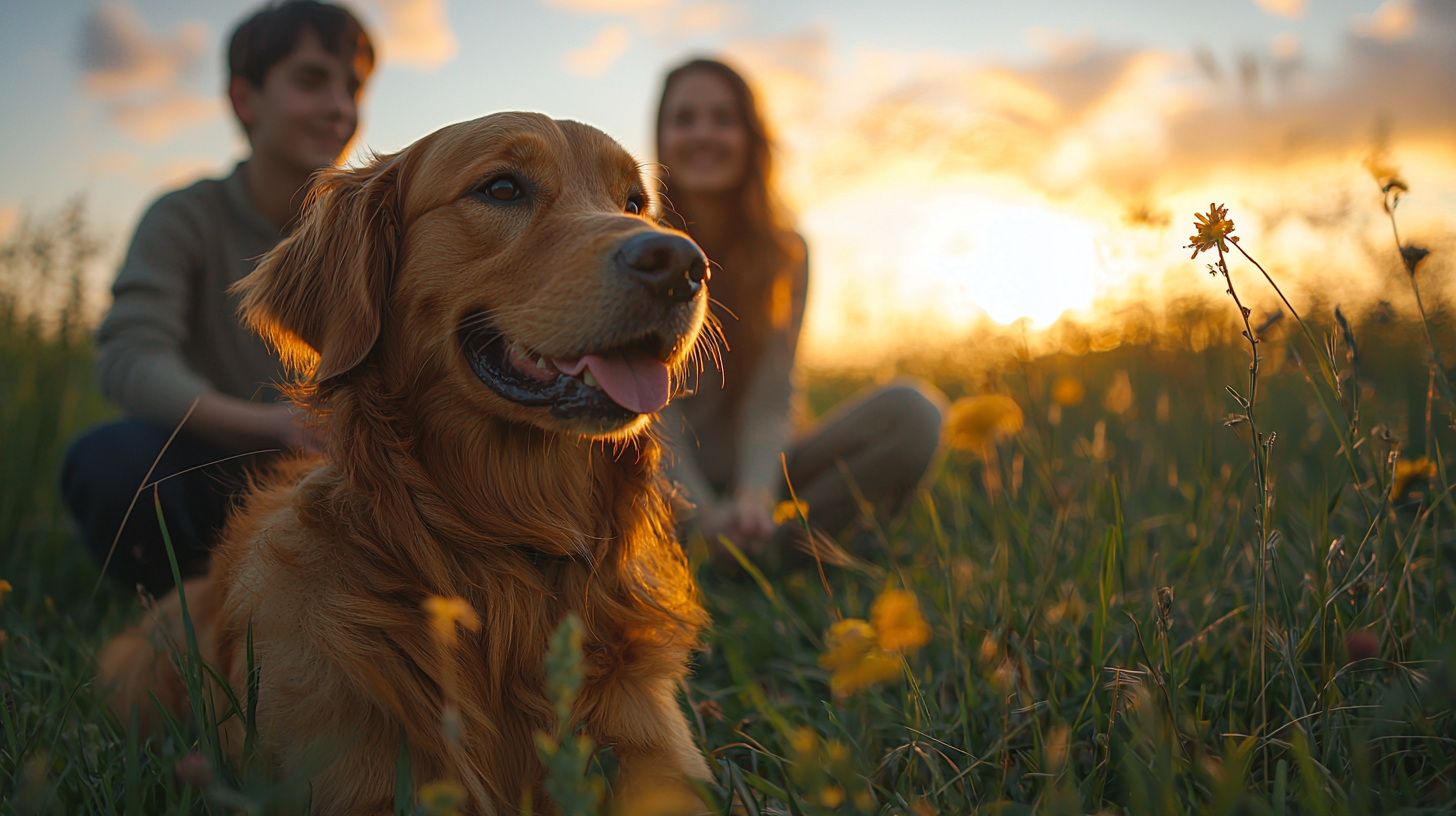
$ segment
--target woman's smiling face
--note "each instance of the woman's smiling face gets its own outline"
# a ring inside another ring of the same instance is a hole
[[[740,187],[746,175],[749,158],[749,135],[733,91],[723,79],[705,70],[686,72],[676,79],[666,93],[663,106],[660,161],[669,169],[668,182],[671,190],[691,194],[707,194],[727,192]]]

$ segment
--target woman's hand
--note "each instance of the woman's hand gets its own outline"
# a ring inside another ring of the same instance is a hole
[[[717,503],[711,508],[699,507],[699,513],[703,519],[702,528],[707,539],[715,544],[720,535],[725,536],[738,548],[749,554],[758,554],[775,528],[772,518],[772,496],[765,491],[742,491],[731,500]]]

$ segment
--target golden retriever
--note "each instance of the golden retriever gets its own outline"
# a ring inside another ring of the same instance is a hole
[[[322,175],[296,230],[238,285],[247,319],[305,375],[292,396],[328,434],[324,457],[291,461],[255,488],[226,530],[207,576],[184,584],[204,656],[245,700],[245,639],[250,626],[260,678],[255,722],[268,754],[281,770],[308,768],[315,814],[391,813],[401,737],[406,739],[416,784],[451,778],[464,786],[472,813],[513,813],[527,792],[539,810],[546,799],[532,735],[557,727],[544,686],[543,660],[550,636],[569,611],[585,622],[583,684],[572,714],[598,745],[612,745],[619,763],[617,807],[709,775],[675,695],[705,616],[674,533],[652,422],[691,355],[706,313],[706,261],[690,239],[656,224],[657,203],[639,165],[613,140],[589,126],[527,113],[503,113],[443,128],[397,154]],[[185,710],[186,692],[160,640],[181,635],[175,590],[143,624],[118,636],[104,648],[99,668],[115,711],[152,710],[148,690],[176,711]],[[423,603],[431,596],[462,597],[478,614],[482,627],[450,650],[434,641]],[[458,706],[458,739],[447,738],[441,721],[448,705]]]

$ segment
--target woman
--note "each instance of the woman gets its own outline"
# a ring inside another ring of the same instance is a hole
[[[719,61],[694,60],[672,71],[666,78],[657,121],[657,152],[664,169],[663,193],[668,222],[694,237],[714,264],[710,289],[722,327],[721,372],[704,371],[691,386],[696,394],[672,403],[664,422],[674,459],[671,473],[696,507],[695,523],[710,543],[723,536],[771,565],[802,563],[797,520],[775,525],[773,508],[787,496],[781,453],[786,457],[789,478],[814,527],[836,535],[861,518],[854,490],[879,507],[897,511],[914,492],[937,455],[943,396],[927,385],[904,383],[865,393],[834,409],[817,427],[791,441],[795,354],[808,284],[807,248],[774,194],[770,142],[750,88],[739,74]]]

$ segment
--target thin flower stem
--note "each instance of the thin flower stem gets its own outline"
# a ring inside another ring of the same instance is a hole
[[[1251,362],[1249,368],[1249,394],[1244,407],[1244,415],[1250,426],[1259,508],[1256,518],[1257,541],[1255,602],[1256,616],[1253,648],[1258,652],[1259,691],[1257,699],[1259,707],[1259,721],[1255,733],[1263,733],[1267,725],[1267,700],[1264,690],[1267,684],[1267,665],[1264,633],[1267,629],[1267,533],[1270,521],[1267,477],[1268,450],[1258,429],[1255,415],[1259,368],[1258,343],[1248,319],[1250,311],[1243,306],[1234,289],[1222,246],[1215,245],[1218,253],[1217,270],[1224,276],[1228,293],[1234,301],[1245,327],[1244,335],[1251,348]],[[1268,743],[1264,747],[1264,775],[1268,776]]]

